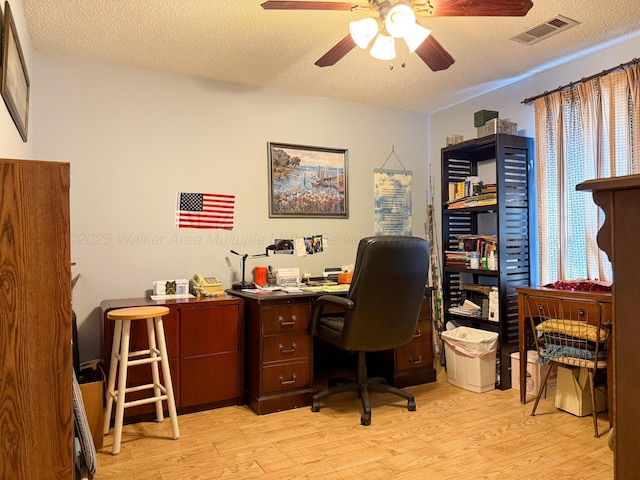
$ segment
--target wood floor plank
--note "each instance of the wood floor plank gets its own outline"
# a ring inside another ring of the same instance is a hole
[[[608,421],[604,413],[599,422],[601,438],[593,438],[592,417],[577,417],[556,409],[552,398],[542,400],[535,417],[530,416],[532,401],[522,406],[516,390],[495,390],[480,394],[455,387],[447,382],[445,372],[439,371],[437,382],[408,388],[416,397],[417,411],[407,412],[406,402],[387,395],[372,393],[372,424],[368,428],[360,425],[360,403],[355,395],[347,393],[325,399],[318,414],[304,408],[258,416],[245,406],[234,406],[179,416],[181,439],[172,440],[169,420],[124,426],[121,454],[111,456],[112,435],[105,436],[104,448],[98,451],[98,470],[94,480],[204,480],[220,478],[238,480],[327,479],[331,480],[432,478],[456,480],[481,479],[590,479],[607,480],[613,478],[613,456],[607,445]]]

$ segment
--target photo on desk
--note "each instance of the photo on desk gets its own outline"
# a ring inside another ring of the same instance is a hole
[[[309,218],[313,217],[348,218],[347,165],[348,150],[341,149],[272,143],[268,143],[269,163],[269,216],[273,218]]]

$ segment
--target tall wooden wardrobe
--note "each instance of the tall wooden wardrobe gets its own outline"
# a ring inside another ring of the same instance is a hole
[[[69,202],[70,166],[66,163],[0,159],[0,479],[72,479],[74,473],[73,446],[71,276]]]

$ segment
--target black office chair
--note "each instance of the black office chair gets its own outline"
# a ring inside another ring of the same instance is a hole
[[[350,391],[357,392],[362,401],[363,411],[361,425],[371,425],[371,409],[368,391],[392,393],[408,400],[408,411],[415,411],[416,407],[413,395],[394,387],[367,377],[365,353],[392,349],[408,343],[414,335],[428,277],[429,261],[429,245],[427,241],[416,237],[393,236],[364,238],[359,243],[351,286],[347,297],[325,295],[318,298],[312,312],[310,328],[311,335],[347,351],[357,352],[358,356],[356,383],[341,383],[329,382],[329,388],[318,393],[312,399],[312,412],[319,412],[321,400],[335,393]],[[323,308],[328,305],[339,306],[345,313],[323,315]]]

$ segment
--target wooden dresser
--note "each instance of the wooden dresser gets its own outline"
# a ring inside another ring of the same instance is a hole
[[[293,294],[280,292],[258,293],[232,291],[228,292],[244,299],[246,319],[246,383],[245,402],[259,415],[309,405],[314,393],[314,365],[322,363],[320,358],[314,358],[313,339],[308,333],[311,311],[314,301],[322,293],[311,293]],[[435,381],[436,373],[433,365],[431,303],[431,289],[427,289],[427,296],[423,306],[414,338],[408,345],[372,355],[368,361],[370,373],[384,375],[392,385],[400,387]]]
[[[394,386],[401,388],[413,385],[434,382],[436,378],[436,371],[433,365],[433,337],[432,292],[433,288],[429,287],[426,291],[414,337],[410,343],[398,348],[381,352],[376,352],[367,355],[369,373],[375,373],[384,377]]]
[[[640,260],[634,249],[635,242],[640,238],[640,174],[620,177],[587,181],[577,185],[577,190],[593,192],[593,199],[605,212],[605,221],[597,236],[598,245],[607,255],[612,264],[614,277],[613,290],[613,352],[613,433],[615,441],[614,466],[615,479],[637,479],[640,471],[640,457],[637,453],[637,437],[640,430],[640,410],[637,405],[640,394],[640,383],[637,376],[640,371],[640,321],[638,317],[640,302]]]
[[[102,346],[104,368],[109,368],[114,325],[106,316],[110,310],[145,305],[161,305],[169,307],[170,313],[163,318],[175,398],[179,414],[209,408],[243,403],[244,377],[244,302],[236,297],[225,296],[194,299],[158,301],[142,298],[103,300],[101,304],[103,315]],[[154,418],[154,404],[148,404],[125,409],[125,423]],[[129,367],[128,385],[150,383],[151,373],[147,365]],[[131,336],[131,350],[146,348],[146,331],[143,322],[133,322]],[[136,399],[134,393],[127,399]],[[144,397],[144,391],[138,394]]]

